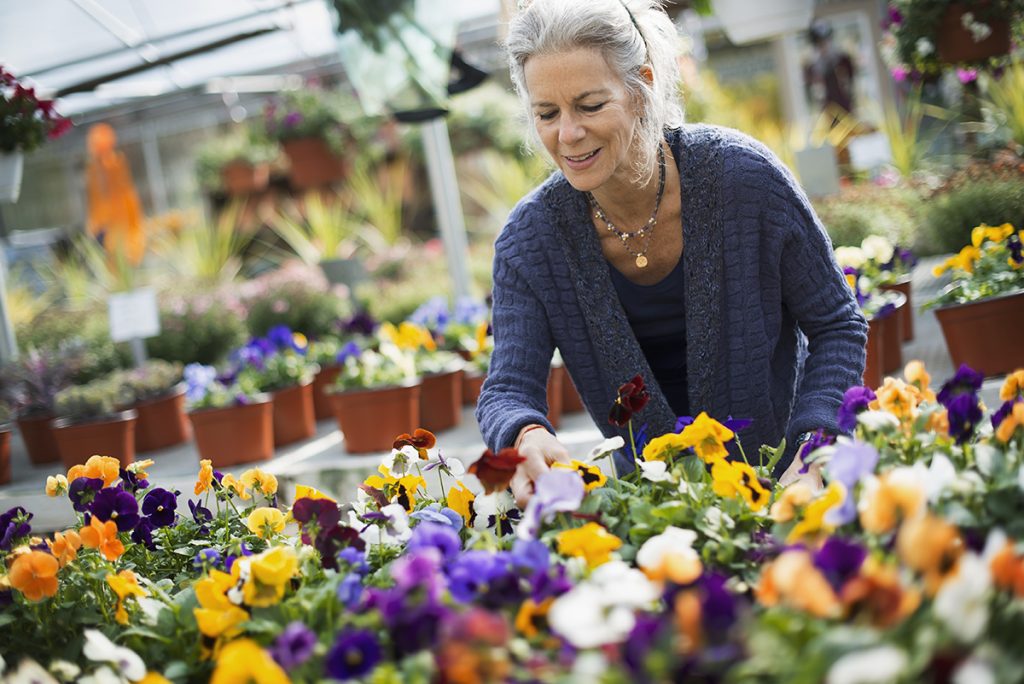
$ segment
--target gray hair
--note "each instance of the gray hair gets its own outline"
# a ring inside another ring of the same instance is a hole
[[[654,159],[666,128],[676,128],[683,124],[683,111],[678,89],[679,79],[678,55],[679,39],[675,26],[662,8],[662,0],[535,0],[510,21],[505,46],[509,60],[511,80],[525,108],[529,112],[529,100],[524,73],[527,60],[537,54],[554,54],[580,48],[599,49],[612,70],[619,75],[628,93],[637,98],[642,112],[635,137],[638,153],[634,162],[635,182],[647,182],[654,170]],[[640,73],[645,64],[651,66],[654,81],[650,84]],[[536,128],[531,125],[531,142],[538,143]]]

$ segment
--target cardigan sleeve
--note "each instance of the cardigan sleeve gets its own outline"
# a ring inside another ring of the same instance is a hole
[[[787,214],[788,231],[784,237],[780,265],[783,302],[807,338],[807,355],[796,392],[790,422],[786,432],[787,441],[791,446],[801,433],[821,428],[833,433],[839,433],[836,416],[844,394],[849,387],[861,384],[866,355],[867,324],[835,259],[830,240],[801,188],[781,163],[776,162],[773,167],[782,192],[775,193],[768,205]],[[787,461],[791,459],[792,450],[787,450]]]
[[[535,423],[543,425],[553,433],[553,429],[547,418],[547,382],[554,345],[545,309],[525,278],[516,267],[509,253],[521,245],[514,244],[510,228],[506,227],[505,234],[499,237],[494,261],[492,322],[494,337],[494,348],[487,377],[481,391],[475,414],[486,445],[493,450],[511,446],[523,426]]]

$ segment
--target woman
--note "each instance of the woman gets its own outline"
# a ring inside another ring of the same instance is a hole
[[[492,450],[514,445],[525,459],[511,485],[520,504],[532,491],[531,483],[554,461],[568,458],[546,418],[546,381],[553,349],[557,347],[589,413],[607,437],[623,432],[607,421],[618,387],[639,372],[652,399],[634,419],[651,437],[673,430],[677,416],[708,412],[713,418],[753,418],[751,426],[738,434],[750,452],[762,443],[776,444],[785,436],[792,447],[777,472],[799,470],[791,457],[802,435],[819,428],[837,433],[836,412],[845,389],[859,383],[865,359],[866,325],[834,259],[828,238],[791,175],[766,148],[735,131],[683,123],[677,98],[676,31],[657,0],[535,0],[510,23],[507,44],[513,83],[529,111],[534,133],[559,170],[516,206],[497,241],[494,265],[494,354],[476,413],[486,443]]]

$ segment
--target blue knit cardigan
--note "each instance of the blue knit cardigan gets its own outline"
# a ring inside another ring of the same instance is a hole
[[[735,131],[703,125],[688,125],[666,132],[680,174],[686,299],[686,347],[690,406],[695,415],[702,410],[721,421],[728,417],[754,419],[750,427],[738,433],[750,458],[761,444],[777,445],[785,435],[790,445],[801,432],[822,428],[838,433],[836,414],[845,389],[860,382],[865,360],[867,326],[833,256],[829,239],[803,193],[787,169],[763,145]],[[494,354],[475,412],[486,445],[494,450],[511,445],[522,427],[533,422],[552,428],[546,417],[546,382],[555,346],[594,421],[605,436],[626,435],[606,420],[619,386],[640,372],[652,399],[634,419],[634,428],[646,423],[650,438],[673,430],[676,418],[657,384],[619,302],[584,197],[558,171],[516,206],[495,244],[493,302]],[[791,449],[775,473],[781,473],[793,456]]]

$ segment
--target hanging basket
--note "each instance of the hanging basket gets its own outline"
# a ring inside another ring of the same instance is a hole
[[[734,45],[742,45],[776,37],[786,33],[804,30],[811,24],[814,10],[814,0],[761,0],[755,3],[748,0],[715,0],[712,5],[715,16],[719,19],[728,38]]]
[[[940,60],[948,64],[977,63],[987,62],[991,58],[1009,54],[1011,39],[1010,21],[1002,17],[986,17],[978,14],[976,6],[985,3],[951,3],[947,8],[939,23],[936,33],[936,53]],[[963,26],[962,17],[965,12],[974,12],[975,16],[990,27],[991,32],[985,39],[975,42],[971,32]]]
[[[293,189],[302,190],[328,185],[343,179],[348,174],[345,161],[333,153],[326,141],[321,138],[309,137],[284,141],[282,145],[290,163],[290,179]]]
[[[23,154],[19,152],[13,153],[0,153],[0,203],[15,203],[19,199],[23,169]]]
[[[244,195],[265,190],[269,183],[270,165],[265,163],[254,165],[246,161],[230,161],[222,167],[220,172],[222,184],[226,193],[232,196]]]

